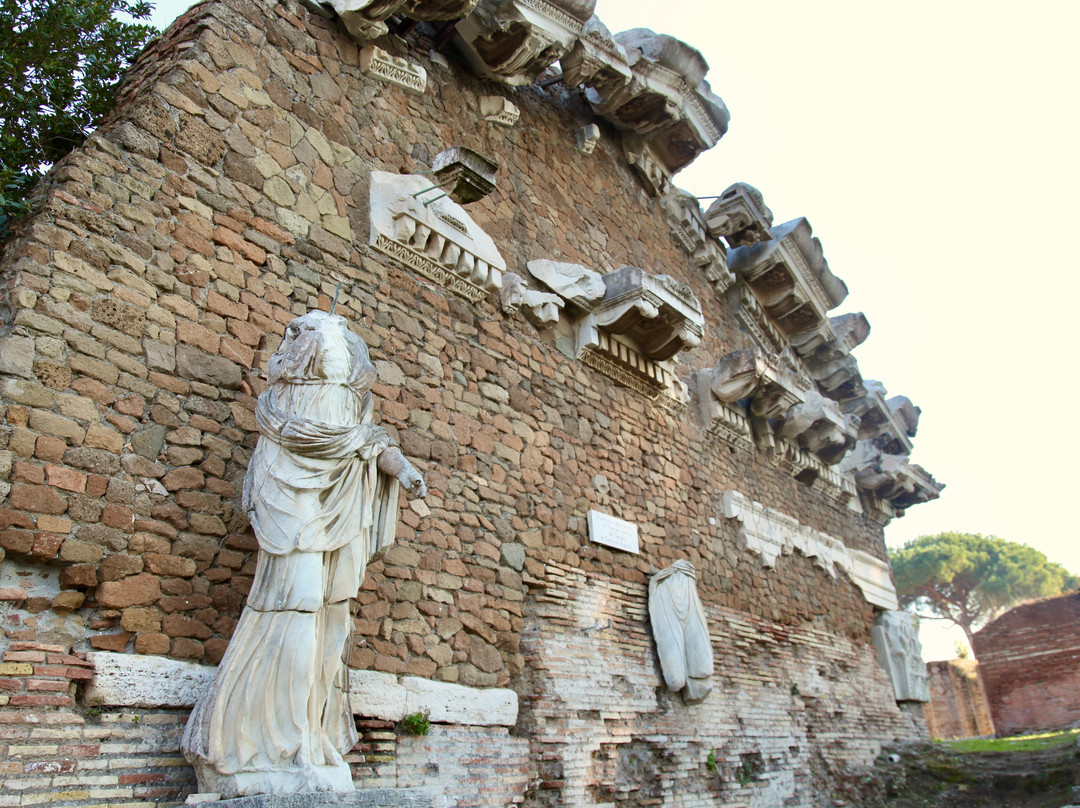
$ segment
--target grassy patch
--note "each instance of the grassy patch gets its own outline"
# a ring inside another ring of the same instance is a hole
[[[992,739],[970,739],[942,742],[946,747],[954,751],[963,753],[976,752],[1002,752],[1037,751],[1065,745],[1076,741],[1080,728],[1067,731]]]

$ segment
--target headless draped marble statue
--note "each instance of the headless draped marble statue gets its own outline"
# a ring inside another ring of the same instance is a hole
[[[712,689],[713,657],[707,621],[696,587],[696,573],[690,561],[678,560],[665,569],[654,574],[649,583],[649,613],[661,668],[668,689],[673,692],[682,691],[684,701],[690,704],[703,701]]]
[[[212,687],[196,703],[181,743],[185,756],[195,765],[201,792],[218,792],[225,798],[247,794],[353,790],[352,778],[343,756],[358,740],[348,701],[346,669],[343,660],[352,627],[349,601],[357,592],[369,560],[395,539],[399,484],[418,497],[427,494],[423,480],[382,428],[373,423],[371,386],[377,375],[364,342],[350,331],[344,318],[315,310],[293,320],[268,365],[269,389],[259,397],[256,415],[260,436],[244,482],[243,503],[259,544],[257,567],[247,602]]]

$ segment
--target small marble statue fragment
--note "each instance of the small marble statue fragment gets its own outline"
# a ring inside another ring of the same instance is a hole
[[[220,793],[224,798],[254,794],[354,790],[349,767],[342,757],[357,741],[343,656],[352,626],[349,601],[357,592],[368,562],[395,539],[399,485],[415,496],[426,496],[425,482],[384,430],[373,422],[371,387],[377,376],[364,342],[350,331],[344,318],[314,310],[293,320],[268,365],[269,388],[259,397],[256,415],[260,436],[245,479],[243,502],[259,545],[257,565],[248,600],[213,683],[195,705],[184,734],[181,750],[196,768],[200,791]]]
[[[668,689],[673,692],[682,691],[684,702],[691,704],[703,701],[712,689],[713,657],[706,616],[697,592],[695,569],[689,561],[680,560],[652,576],[649,585],[649,614],[662,671]]]

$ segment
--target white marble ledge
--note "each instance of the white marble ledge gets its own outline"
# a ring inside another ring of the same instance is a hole
[[[517,720],[518,698],[513,690],[502,688],[478,688],[408,676],[399,677],[393,674],[349,669],[350,704],[354,715],[396,721],[416,712],[425,713],[432,723],[490,726],[512,726]],[[191,707],[203,690],[211,684],[218,668],[156,656],[94,651],[87,656],[94,666],[94,676],[85,690],[85,704],[97,706],[157,708],[165,707],[180,708]]]

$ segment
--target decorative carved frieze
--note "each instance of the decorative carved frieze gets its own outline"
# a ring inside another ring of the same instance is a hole
[[[421,94],[425,91],[427,78],[426,70],[421,66],[414,64],[403,58],[394,56],[373,44],[368,44],[360,50],[360,71],[368,76],[403,88],[407,90]]]
[[[709,232],[715,237],[723,237],[730,247],[744,246],[769,240],[772,236],[770,230],[773,220],[773,214],[765,204],[761,193],[754,187],[742,182],[729,186],[709,208],[705,216]]]
[[[754,501],[737,491],[724,491],[721,506],[723,517],[736,522],[738,534],[750,551],[760,556],[765,567],[772,568],[781,555],[789,555],[796,549],[834,578],[838,570],[843,571],[860,589],[868,603],[886,609],[897,609],[898,603],[888,562],[856,549],[849,548],[838,539],[799,523],[797,519]]]
[[[847,296],[847,286],[832,274],[824,258],[819,240],[814,237],[807,219],[800,218],[771,229],[772,237],[769,241],[733,248],[728,255],[729,268],[746,283],[769,316],[786,335],[800,334],[817,328],[826,321],[826,312],[839,305]]]
[[[479,228],[465,210],[434,186],[430,175],[401,175],[377,171],[370,174],[370,243],[374,249],[394,259],[472,302],[478,302],[501,287],[505,263],[489,236]]]
[[[852,566],[848,549],[840,540],[821,532],[800,524],[797,519],[754,501],[737,491],[724,491],[722,499],[722,516],[738,522],[738,534],[749,550],[759,555],[764,566],[771,569],[781,555],[789,555],[796,549],[833,577],[837,576],[837,569],[849,573]]]
[[[582,34],[585,23],[592,15],[596,0],[479,0],[472,14],[457,24],[456,43],[475,72],[480,76],[514,86],[531,85],[543,71],[566,54]]]
[[[893,686],[896,701],[930,702],[929,677],[922,656],[921,644],[918,638],[919,618],[912,613],[902,610],[885,610],[876,617],[871,633],[877,662],[888,674]]]
[[[481,115],[485,121],[507,127],[513,127],[516,123],[520,116],[520,111],[516,105],[503,96],[493,95],[487,95],[479,97],[479,102]]]

